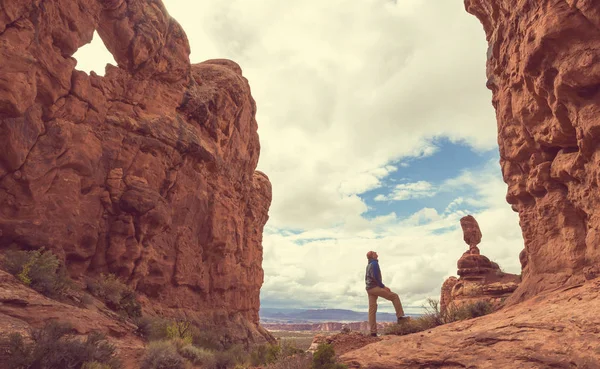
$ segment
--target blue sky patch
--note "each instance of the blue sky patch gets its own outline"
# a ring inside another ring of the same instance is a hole
[[[362,215],[368,219],[394,212],[400,218],[405,218],[424,208],[433,208],[439,213],[443,213],[449,204],[459,197],[472,195],[472,190],[467,186],[463,189],[446,190],[443,185],[445,181],[457,177],[465,170],[479,171],[490,161],[499,158],[497,149],[485,151],[475,151],[471,147],[460,142],[456,143],[444,138],[435,140],[434,144],[438,149],[433,155],[426,157],[404,159],[390,164],[399,168],[383,180],[383,186],[359,195],[370,209]],[[404,200],[391,200],[394,190],[398,185],[407,187],[405,192],[415,194]],[[464,204],[458,204],[459,209],[477,210],[476,206]],[[376,201],[378,197],[385,196],[388,200]]]

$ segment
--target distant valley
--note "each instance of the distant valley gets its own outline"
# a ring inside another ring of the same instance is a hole
[[[259,312],[261,322],[268,323],[305,323],[331,321],[334,322],[356,322],[368,320],[368,312],[360,312],[351,310],[339,309],[309,309],[311,310],[298,309],[261,308]],[[396,322],[396,317],[394,313],[377,312],[377,321],[382,322]]]
[[[311,310],[297,309],[261,308],[259,313],[261,325],[267,329],[272,330],[303,331],[340,331],[345,325],[352,330],[368,330],[368,313],[342,309],[309,309]],[[396,318],[395,314],[382,312],[377,314],[377,322],[381,326],[396,322]],[[419,316],[415,314],[408,314],[412,316]]]

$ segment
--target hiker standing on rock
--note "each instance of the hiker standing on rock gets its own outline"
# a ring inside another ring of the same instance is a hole
[[[395,308],[398,325],[406,318],[398,294],[394,293],[382,283],[381,271],[378,262],[378,254],[373,251],[369,251],[367,254],[368,263],[365,276],[366,288],[369,300],[369,307],[368,316],[371,336],[377,336],[377,325],[376,321],[377,303],[378,297],[382,297],[392,302]]]

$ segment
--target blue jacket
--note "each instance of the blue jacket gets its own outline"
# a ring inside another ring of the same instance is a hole
[[[381,272],[379,267],[378,260],[374,259],[369,259],[368,264],[366,268],[366,273],[365,277],[366,287],[367,290],[372,288],[377,287],[385,288],[385,286],[382,282]]]

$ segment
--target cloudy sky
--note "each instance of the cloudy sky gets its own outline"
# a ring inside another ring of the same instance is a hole
[[[262,148],[259,169],[267,173],[273,185],[273,201],[264,236],[264,257],[265,281],[261,294],[262,306],[272,307],[368,309],[363,277],[367,250],[379,252],[384,283],[399,293],[407,312],[417,312],[427,298],[439,298],[440,287],[446,277],[456,274],[456,261],[466,249],[458,220],[467,213],[476,216],[484,236],[479,249],[508,272],[521,273],[517,254],[524,247],[517,217],[505,200],[506,187],[500,175],[494,110],[491,105],[491,92],[485,88],[486,41],[479,20],[465,12],[462,0],[298,0],[290,3],[279,0],[205,0],[193,3],[188,0],[163,0],[171,15],[180,22],[190,38],[192,63],[214,58],[229,58],[239,63],[249,81],[258,106],[257,117]],[[105,63],[116,64],[97,36],[92,43],[77,51],[78,69],[103,74]],[[380,311],[391,311],[391,304],[380,302]]]

